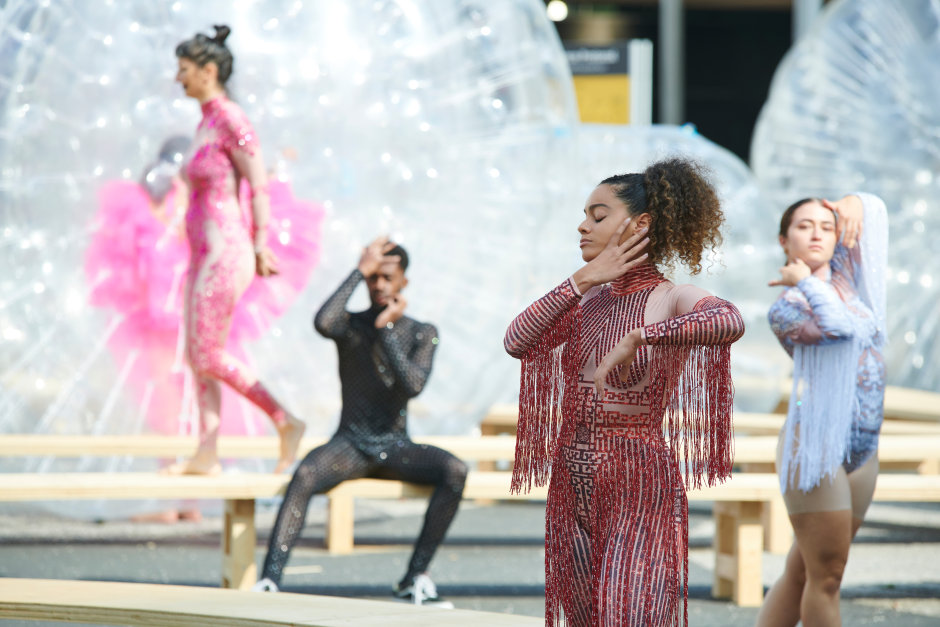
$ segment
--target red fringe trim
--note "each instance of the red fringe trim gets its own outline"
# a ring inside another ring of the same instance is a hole
[[[589,529],[585,529],[578,521],[578,500],[567,467],[555,467],[547,504],[546,539],[546,627],[584,627],[614,624],[637,627],[652,625],[682,627],[688,624],[687,594],[688,586],[688,511],[684,487],[670,450],[644,440],[631,438],[619,441],[600,464],[593,478],[593,494],[589,498]],[[590,490],[582,484],[579,493]]]
[[[578,359],[565,359],[566,355],[578,355],[577,345],[581,326],[581,307],[575,307],[567,313],[543,335],[535,349],[522,359],[519,411],[515,457],[511,487],[511,493],[528,492],[533,485],[544,486],[547,482],[559,435],[563,422],[566,382],[578,380],[576,376],[566,376],[565,366],[572,370],[577,368]],[[572,403],[576,394],[572,393],[567,400]]]
[[[591,619],[590,602],[592,597],[591,578],[580,578],[576,576],[579,568],[574,559],[576,537],[581,535],[577,513],[577,502],[567,469],[562,463],[554,471],[546,505],[546,548],[545,571],[546,592],[545,597],[545,627],[564,627],[566,616],[568,625],[588,624]]]
[[[688,346],[659,345],[652,347],[650,367],[654,389],[654,408],[663,407],[662,418],[669,444],[676,461],[683,465],[685,484],[689,490],[714,485],[729,478],[732,470],[733,448],[732,410],[734,389],[730,373],[730,345]]]

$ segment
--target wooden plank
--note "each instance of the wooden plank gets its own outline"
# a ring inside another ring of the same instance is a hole
[[[149,473],[19,473],[7,475],[16,480],[0,482],[0,501],[17,501],[111,499],[183,499],[187,498],[250,499],[282,495],[290,478],[286,475],[245,473],[241,474],[172,476]]]
[[[764,503],[761,520],[764,530],[764,549],[775,555],[782,555],[788,552],[793,540],[793,534],[788,512],[782,497],[779,493],[776,497]]]
[[[492,613],[422,607],[404,603],[382,602],[286,593],[268,594],[211,588],[115,582],[20,579],[0,579],[0,614],[1,618],[159,627],[193,626],[204,627],[266,627],[289,626],[328,627],[379,627],[394,626],[435,627],[446,624],[461,627],[491,626],[495,627],[534,626],[543,624],[544,619]]]
[[[737,503],[738,511],[735,523],[735,554],[737,575],[733,587],[732,599],[737,605],[745,607],[759,607],[763,601],[762,572],[763,530],[760,519],[762,507],[760,503]]]
[[[940,423],[940,395],[936,392],[890,385],[885,387],[884,410],[887,423],[895,420],[922,421],[930,423]],[[765,377],[737,376],[734,379],[735,388],[741,390],[752,388],[764,390],[768,388],[768,381]],[[788,401],[792,387],[792,379],[786,378],[778,381],[775,385],[771,384],[770,389],[776,387],[780,402],[779,406],[782,413],[786,413]]]
[[[15,473],[16,481],[0,481],[0,501],[80,500],[95,499],[166,499],[189,498],[246,499],[265,498],[281,495],[290,479],[287,475],[245,473],[214,476],[167,476],[150,473]],[[688,499],[696,501],[743,501],[762,502],[773,498],[779,491],[778,479],[774,473],[736,473],[730,481],[711,488],[688,491]],[[916,501],[940,501],[940,476],[881,473],[874,496],[879,500]],[[472,472],[468,474],[465,498],[492,498],[504,500],[544,500],[547,496],[547,487],[533,487],[530,494],[509,494],[510,472]],[[431,487],[377,479],[358,479],[341,483],[330,494],[380,498],[424,498],[430,494]]]
[[[46,456],[62,457],[101,456],[172,458],[190,455],[196,448],[197,440],[191,437],[150,435],[110,435],[94,436],[70,435],[0,434],[0,457]],[[466,461],[489,460],[512,460],[515,452],[515,438],[503,436],[427,436],[413,439],[420,444],[429,444],[449,451]],[[219,454],[222,459],[238,458],[276,459],[279,454],[278,439],[272,436],[221,436],[219,440]],[[303,438],[299,450],[299,457],[303,457],[312,449],[326,442],[326,438]]]
[[[715,524],[714,546],[715,554],[715,568],[713,574],[712,596],[719,598],[730,598],[733,594],[733,587],[734,581],[737,576],[736,565],[734,558],[734,510],[729,508],[728,504],[715,503],[713,507],[713,516]]]
[[[887,386],[885,390],[885,398],[884,403],[886,420],[900,419],[934,422],[940,422],[940,394],[933,392],[896,386]]]
[[[940,459],[940,435],[921,434],[923,435],[883,435],[879,441],[879,459],[883,462],[921,462]],[[734,442],[734,464],[767,463],[773,464],[775,460],[778,436],[737,436]]]
[[[720,598],[730,597],[736,604],[747,607],[759,606],[763,598],[761,579],[763,532],[760,522],[761,504],[753,502],[733,502],[731,503],[716,503],[713,511],[716,527],[715,545],[716,557],[712,590],[713,596]]]
[[[940,475],[889,474],[883,473],[878,476],[873,499],[880,501],[919,502],[935,502],[940,501]]]
[[[354,547],[354,499],[352,495],[338,492],[334,490],[330,495],[328,506],[326,532],[326,546],[330,554],[346,554],[351,553]]]
[[[221,540],[223,552],[221,587],[247,590],[251,588],[257,580],[257,568],[254,557],[256,542],[255,515],[255,501],[251,499],[230,499],[225,502],[223,531]]]
[[[734,429],[737,434],[764,435],[778,435],[785,421],[785,415],[769,413],[734,412]],[[940,435],[940,425],[924,421],[902,420],[887,420],[883,422],[881,431],[882,435],[915,435],[919,434]]]

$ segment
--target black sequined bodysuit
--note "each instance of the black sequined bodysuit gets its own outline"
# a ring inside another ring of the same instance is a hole
[[[466,465],[450,453],[436,447],[413,443],[406,433],[407,401],[421,392],[429,376],[438,338],[435,326],[404,316],[390,328],[375,329],[375,320],[381,310],[376,308],[354,313],[346,311],[348,300],[364,276],[355,269],[317,313],[314,323],[317,332],[337,343],[343,404],[339,428],[329,442],[311,451],[299,465],[289,485],[272,531],[262,575],[279,584],[290,552],[302,529],[308,504],[314,494],[326,492],[345,480],[364,477],[393,479],[435,486],[408,569],[402,581],[406,586],[415,575],[425,571],[457,511],[466,476]]]

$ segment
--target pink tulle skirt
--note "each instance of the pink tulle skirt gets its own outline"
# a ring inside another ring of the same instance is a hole
[[[108,345],[117,369],[116,385],[122,386],[131,405],[127,432],[153,432],[165,434],[197,434],[198,418],[191,371],[185,362],[183,316],[183,294],[190,253],[183,225],[183,209],[176,208],[181,188],[174,188],[159,206],[153,207],[145,190],[134,182],[116,181],[105,184],[99,191],[100,208],[85,260],[86,277],[90,287],[90,305],[110,311],[117,318]],[[238,303],[228,338],[227,350],[242,361],[250,363],[243,345],[260,337],[288,309],[307,282],[319,258],[322,207],[295,198],[288,183],[272,180],[269,184],[271,207],[269,245],[279,261],[279,275],[255,278]],[[271,431],[269,419],[247,401],[223,385],[221,433],[233,435],[253,435]]]

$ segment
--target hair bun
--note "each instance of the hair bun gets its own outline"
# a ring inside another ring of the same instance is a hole
[[[216,43],[220,45],[225,45],[225,41],[230,34],[231,30],[227,25],[213,25],[216,33],[212,40]]]

